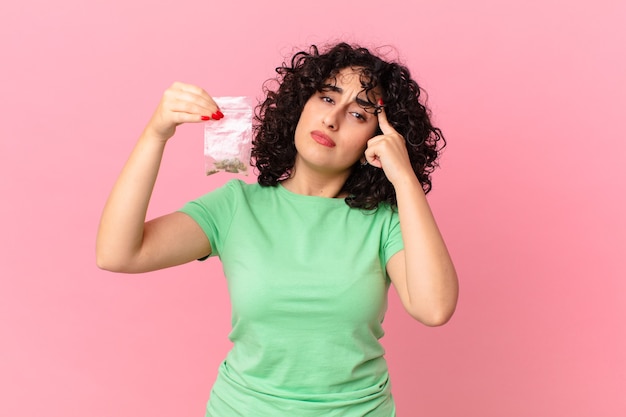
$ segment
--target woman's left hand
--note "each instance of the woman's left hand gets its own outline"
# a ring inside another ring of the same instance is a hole
[[[404,249],[393,255],[386,264],[386,269],[403,305],[409,314],[420,322],[429,326],[438,326],[447,322],[455,310],[458,297],[458,280],[455,269],[422,188],[411,166],[405,139],[389,123],[383,108],[378,116],[379,124],[382,134],[369,140],[365,155],[370,164],[383,169],[386,176],[393,185],[396,193],[398,214]]]
[[[392,184],[396,185],[399,180],[410,178],[415,180],[415,174],[411,165],[404,137],[395,130],[388,121],[386,115],[385,110],[382,106],[378,117],[378,121],[382,134],[374,137],[368,141],[365,153],[366,160],[369,164],[382,169],[388,179]]]

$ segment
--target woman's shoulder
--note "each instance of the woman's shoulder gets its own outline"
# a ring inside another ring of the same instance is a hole
[[[397,206],[384,202],[381,202],[375,207],[371,209],[355,208],[353,209],[359,211],[366,216],[371,216],[379,218],[384,218],[393,217],[397,216],[398,211]]]
[[[210,190],[205,192],[191,201],[192,202],[204,204],[214,204],[222,200],[231,201],[238,199],[245,195],[247,191],[251,190],[252,184],[248,184],[239,179],[230,179],[226,182],[221,184]]]
[[[223,184],[213,191],[222,190],[228,190],[231,192],[245,193],[256,192],[261,186],[256,182],[250,183],[238,178],[234,178],[228,180]]]
[[[261,186],[257,181],[251,182],[247,182],[241,179],[237,178],[235,179],[230,179],[224,184],[222,188],[227,188],[235,192],[242,193],[248,195],[259,193],[267,192],[275,189],[275,187]]]
[[[264,186],[255,181],[253,182],[248,182],[238,178],[229,180],[215,191],[217,191],[224,195],[228,196],[236,201],[246,200],[249,201],[255,201],[267,199],[271,195],[276,193],[279,187],[273,186]]]

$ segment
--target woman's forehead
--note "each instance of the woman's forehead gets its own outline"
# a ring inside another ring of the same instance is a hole
[[[325,82],[332,85],[336,85],[337,83],[344,84],[350,84],[354,82],[357,82],[361,84],[365,83],[369,83],[370,77],[365,75],[365,69],[360,67],[347,67],[340,70],[331,76]]]
[[[365,69],[360,67],[348,67],[340,70],[334,75],[330,77],[324,82],[324,86],[329,87],[333,87],[332,89],[339,92],[343,92],[344,88],[357,89],[360,91],[359,95],[363,95],[367,93],[368,99],[375,99],[376,97],[381,95],[379,87],[372,88],[371,83],[370,85],[371,78]]]

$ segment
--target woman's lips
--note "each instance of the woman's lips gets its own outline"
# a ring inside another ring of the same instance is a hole
[[[334,141],[328,136],[322,132],[317,130],[311,132],[311,137],[318,143],[324,146],[329,147],[335,147],[336,145]]]

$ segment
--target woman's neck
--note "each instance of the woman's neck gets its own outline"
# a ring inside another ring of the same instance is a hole
[[[342,190],[348,175],[344,176],[332,175],[334,176],[323,175],[316,173],[294,170],[291,176],[280,184],[288,190],[294,193],[303,195],[333,198],[344,198],[348,195]]]

